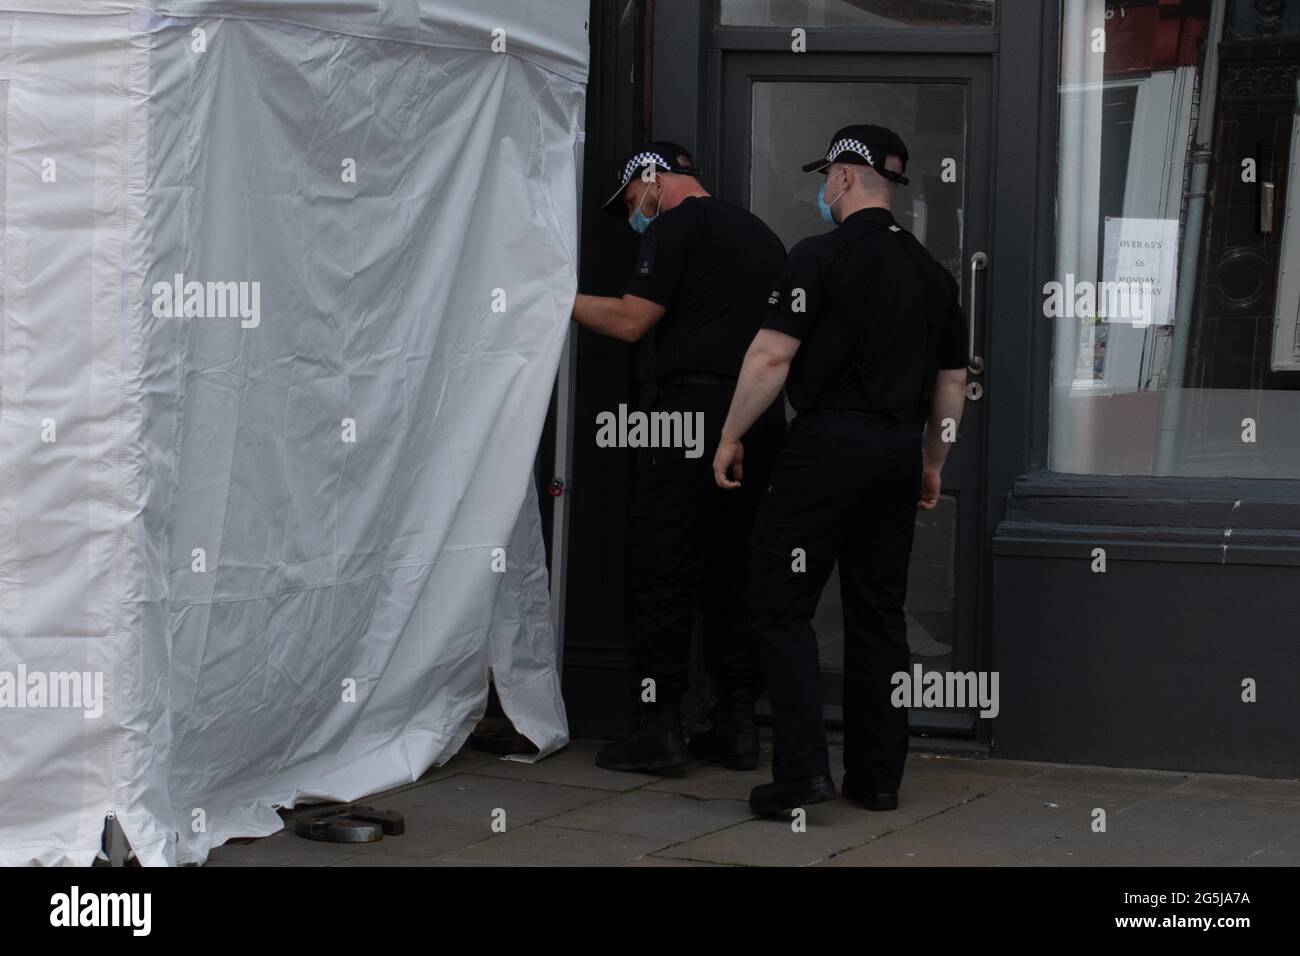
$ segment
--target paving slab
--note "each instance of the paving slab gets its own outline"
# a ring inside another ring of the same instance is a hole
[[[637,868],[682,867],[711,867],[716,868],[725,867],[725,864],[686,860],[681,860],[662,857],[651,854],[622,864],[623,867]]]
[[[563,750],[533,764],[499,759],[477,765],[472,772],[483,775],[620,792],[642,787],[662,779],[658,776],[619,772],[598,767],[594,762],[595,751],[605,742],[584,740],[571,743]]]
[[[1197,774],[1175,788],[1173,793],[1227,796],[1233,799],[1262,800],[1300,805],[1300,780],[1272,779],[1257,778],[1235,775]]]
[[[1031,865],[1178,866],[1215,866],[1300,865],[1300,815],[1294,805],[1237,800],[1196,794],[1163,793],[1107,816],[1105,833],[1079,832],[1076,828],[1062,840],[1040,846],[1026,856],[1024,862]]]
[[[643,856],[664,846],[663,839],[624,834],[604,833],[542,825],[533,825],[518,828],[479,843],[453,851],[440,857],[437,862],[442,865],[487,864],[502,866],[568,867],[587,866],[618,866]]]
[[[987,778],[1005,778],[1018,781],[1035,779],[1060,765],[974,757],[962,757],[938,754],[914,753],[909,755],[905,769],[904,784],[919,773],[936,772],[959,772]]]
[[[1256,852],[1233,866],[1272,867],[1295,867],[1300,866],[1300,856],[1293,848],[1285,847],[1272,847]]]
[[[395,868],[399,867],[412,868],[425,868],[435,865],[435,859],[416,856],[390,855],[367,855],[353,856],[331,864],[330,867],[351,868]]]
[[[1149,791],[1171,790],[1190,781],[1192,774],[1152,770],[1124,769],[1066,765],[1048,765],[1043,772],[1034,778],[1035,783],[1072,786],[1119,788]]]
[[[215,849],[210,853],[205,865],[215,867],[324,867],[338,863],[354,855],[357,848],[351,845],[328,844],[304,840],[284,830],[276,834],[247,843],[228,843]]]
[[[889,833],[1004,788],[1010,788],[1037,777],[1044,768],[1007,763],[991,766],[982,761],[968,760],[956,765],[947,761],[929,759],[918,756],[910,759],[898,810],[876,814],[845,798],[807,808],[807,832],[794,832],[790,820],[754,820],[678,844],[656,854],[663,857],[745,865],[803,866],[823,861]],[[771,780],[768,768],[742,773],[712,767],[646,787],[647,791],[679,793],[704,800],[747,801],[750,787]]]
[[[404,790],[375,802],[383,808],[400,812],[406,817],[408,833],[422,821],[436,821],[438,826],[452,830],[470,829],[481,833],[481,838],[491,837],[495,811],[504,811],[507,829],[546,819],[610,797],[609,791],[467,773],[463,773],[424,785]]]
[[[1031,855],[1062,840],[1086,839],[1091,833],[1092,810],[1102,806],[1111,819],[1143,801],[1157,798],[1158,793],[1138,788],[1084,788],[1060,784],[1047,786],[1036,783],[1011,784],[949,809],[899,827],[866,844],[825,862],[829,866],[879,865],[908,866],[1018,865],[1027,862]]]
[[[1037,779],[1057,766],[1053,765],[971,758],[956,758],[914,753],[908,759],[900,799],[906,801],[916,781],[933,776],[946,776],[953,780],[970,779],[970,790],[981,792],[1013,783]],[[646,790],[679,793],[702,799],[748,800],[750,790],[757,785],[771,782],[770,752],[755,771],[741,772],[733,771],[714,765],[699,765],[680,777],[666,778],[646,785]],[[841,748],[833,748],[831,754],[832,775],[838,786],[843,782]]]
[[[731,800],[699,800],[681,794],[639,790],[621,794],[547,820],[547,825],[660,838],[666,843],[680,843],[749,819],[753,816],[745,802]]]
[[[889,830],[899,820],[885,821],[892,814],[874,814],[844,799],[807,807],[806,830],[796,833],[792,818],[752,819],[746,822],[658,851],[655,856],[737,865],[762,866],[805,866],[827,858],[848,848],[861,845],[876,835]]]
[[[986,774],[983,767],[969,769],[955,768],[944,764],[915,766],[909,764],[899,792],[899,810],[885,813],[917,814],[927,816],[1004,789],[1028,785],[1036,777],[1023,777],[1005,773]]]
[[[427,862],[444,853],[479,841],[490,835],[490,818],[471,823],[450,820],[427,808],[415,813],[405,813],[405,833],[395,836],[385,836],[380,842],[349,847],[350,855],[357,861],[356,865],[367,865],[383,859],[410,859]],[[384,808],[393,808],[390,800]]]
[[[465,745],[462,750],[441,766],[430,767],[415,783],[403,785],[403,787],[419,785],[441,779],[481,767],[501,762],[502,758],[498,755],[477,750]]]
[[[751,787],[770,780],[770,742],[765,741],[760,768],[743,773],[701,763],[681,777],[661,778],[601,770],[591,761],[599,742],[582,741],[534,766],[501,760],[496,755],[466,750],[419,780],[360,801],[405,814],[407,833],[375,844],[345,845],[307,842],[289,832],[213,850],[209,866],[636,866],[800,866],[1175,865],[1300,866],[1300,781],[1091,767],[925,754],[910,756],[897,812],[872,813],[843,798],[807,808],[806,832],[794,832],[788,819],[758,820],[746,806]],[[1107,810],[1107,832],[1092,832],[1092,810],[1100,806]],[[507,832],[492,832],[493,810],[505,810]],[[295,815],[324,808],[320,803],[283,812],[290,826]],[[841,747],[832,748],[836,780],[841,778]]]
[[[754,771],[732,771],[717,765],[705,764],[694,766],[683,775],[666,778],[646,784],[643,788],[648,791],[681,794],[700,800],[718,800],[747,802],[752,787],[772,781],[770,765],[765,761]]]

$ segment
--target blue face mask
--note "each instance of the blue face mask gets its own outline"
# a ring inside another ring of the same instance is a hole
[[[829,203],[825,199],[827,184],[823,183],[819,190],[817,199],[820,215],[824,222],[831,225],[837,225],[833,212],[833,206],[843,195],[844,190]]]
[[[663,196],[661,191],[658,203],[656,207],[656,214],[652,217],[647,217],[642,211],[639,203],[629,220],[629,224],[633,231],[640,235],[644,235],[650,225],[658,216],[662,201]],[[644,199],[645,193],[642,193],[642,200]]]

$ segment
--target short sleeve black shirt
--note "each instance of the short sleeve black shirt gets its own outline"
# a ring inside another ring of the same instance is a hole
[[[797,412],[820,408],[875,411],[903,417],[925,417],[936,370],[963,368],[968,363],[967,328],[956,280],[912,235],[898,226],[888,209],[870,208],[853,213],[831,232],[803,240],[792,249],[769,300],[764,326],[801,340],[787,380],[787,394]]]
[[[762,220],[748,211],[712,197],[691,197],[656,217],[644,234],[626,291],[664,306],[667,311],[654,330],[655,379],[661,381],[674,373],[701,372],[736,378],[745,354],[761,324],[772,279],[786,258],[784,244]]]

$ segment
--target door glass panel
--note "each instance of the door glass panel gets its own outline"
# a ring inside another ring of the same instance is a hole
[[[910,185],[898,188],[893,211],[899,223],[924,243],[961,283],[963,175],[965,170],[966,86],[960,83],[759,82],[754,84],[750,209],[766,221],[789,248],[802,238],[831,229],[819,217],[816,199],[822,176],[801,172],[801,166],[823,156],[831,136],[842,127],[857,123],[886,126],[901,135],[911,155],[907,169]]]
[[[717,23],[723,26],[777,26],[802,27],[841,26],[867,28],[902,27],[992,27],[996,0],[720,0],[717,10]]]
[[[802,165],[822,156],[834,131],[857,122],[881,125],[895,130],[909,147],[908,184],[897,191],[893,213],[963,285],[963,203],[966,150],[967,86],[961,82],[820,82],[786,81],[754,83],[749,207],[774,229],[788,248],[804,237],[830,230],[818,214],[816,198],[823,177],[801,172]],[[967,666],[973,650],[959,645],[955,570],[959,495],[944,495],[934,511],[918,512],[906,603],[908,636],[913,661],[928,671]],[[814,618],[823,672],[833,677],[843,670],[844,626],[838,573],[831,575]]]

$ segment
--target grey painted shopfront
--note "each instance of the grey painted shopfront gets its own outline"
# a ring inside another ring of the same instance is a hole
[[[1001,702],[995,719],[969,709],[912,711],[916,745],[1062,762],[1300,776],[1300,0],[911,0],[594,0],[585,170],[583,291],[619,295],[634,238],[624,225],[598,212],[615,158],[643,134],[692,146],[707,189],[764,217],[788,245],[823,228],[815,212],[816,177],[798,172],[839,125],[871,121],[895,127],[910,144],[912,185],[901,193],[894,212],[959,279],[973,320],[972,391],[940,508],[919,520],[908,605],[913,660],[926,670],[998,672]],[[639,351],[583,333],[576,338],[572,466],[543,462],[540,476],[562,475],[568,514],[564,627],[565,694],[575,735],[613,736],[625,727],[623,637],[627,624],[625,519],[632,453],[594,447],[594,415],[636,397],[644,384]],[[818,614],[829,719],[838,718],[840,614],[833,583]],[[1131,313],[1107,294],[1121,279],[1142,290]]]

